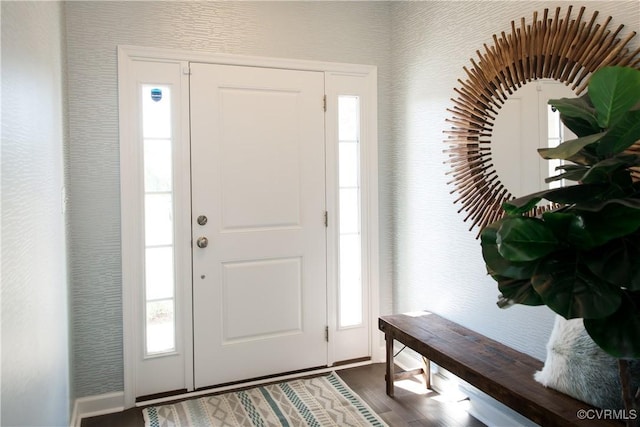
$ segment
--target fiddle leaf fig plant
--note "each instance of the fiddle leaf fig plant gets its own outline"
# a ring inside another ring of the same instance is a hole
[[[515,304],[545,305],[566,319],[582,318],[586,330],[596,344],[606,352],[619,359],[640,359],[640,182],[634,179],[632,168],[640,166],[640,151],[629,150],[640,138],[640,70],[628,67],[605,67],[592,74],[588,87],[588,93],[576,99],[561,99],[548,102],[560,112],[561,121],[578,137],[554,147],[537,150],[544,159],[563,159],[556,176],[548,178],[547,182],[562,180],[568,184],[558,188],[548,189],[509,201],[502,206],[507,216],[485,227],[481,233],[482,253],[489,273],[496,281],[501,294],[498,303],[501,308]],[[534,217],[532,209],[544,200],[559,204],[559,208]]]

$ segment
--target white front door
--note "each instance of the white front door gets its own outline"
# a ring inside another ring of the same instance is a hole
[[[326,340],[327,310],[325,200],[325,150],[323,100],[325,76],[320,72],[192,63],[190,83],[192,200],[194,358],[194,376],[196,388],[327,365],[328,361]]]

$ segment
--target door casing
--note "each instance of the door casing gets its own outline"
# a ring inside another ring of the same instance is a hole
[[[368,314],[370,353],[372,361],[382,361],[384,352],[381,336],[376,327],[379,313],[378,211],[377,100],[377,70],[376,66],[238,55],[201,53],[179,50],[130,46],[118,46],[118,62],[120,134],[120,147],[123,296],[124,407],[134,407],[136,396],[136,372],[139,356],[137,327],[139,314],[136,305],[139,301],[138,291],[141,272],[139,250],[139,233],[135,232],[140,210],[136,189],[140,188],[139,164],[131,152],[131,145],[136,141],[135,124],[130,122],[135,107],[125,89],[132,84],[132,72],[138,62],[165,63],[179,64],[185,77],[189,74],[188,64],[192,62],[300,70],[325,72],[326,82],[338,81],[343,77],[360,79],[363,92],[362,135],[363,145],[361,163],[363,184],[362,193],[362,206],[366,255],[363,251],[364,286],[368,289]],[[329,217],[327,271],[328,319],[329,335],[340,335],[336,322],[336,306],[337,284],[333,278],[337,277],[335,248],[336,235],[335,224],[337,220],[336,192],[332,178],[327,178],[327,208]],[[190,391],[194,389],[192,326],[185,320],[177,334],[182,334],[184,386],[175,388]],[[187,289],[179,308],[183,319],[192,315],[191,289]],[[328,354],[329,366],[335,361],[333,346],[336,340],[330,339]],[[328,130],[337,126],[331,114],[326,114],[326,125]],[[182,160],[178,173],[189,174],[188,162]],[[327,152],[336,143],[327,132]],[[189,110],[180,112],[183,123],[188,123]],[[337,166],[327,163],[327,177]],[[329,82],[326,93],[334,93]],[[132,208],[138,208],[137,214],[132,213]]]

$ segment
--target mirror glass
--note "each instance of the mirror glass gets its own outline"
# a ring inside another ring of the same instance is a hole
[[[548,105],[548,99],[574,98],[578,95],[563,83],[550,79],[540,79],[527,83],[509,96],[496,118],[493,128],[492,147],[492,156],[495,168],[504,186],[516,197],[539,191],[560,184],[555,182],[549,184],[545,183],[545,179],[556,174],[555,167],[559,165],[559,161],[544,160],[538,154],[536,149],[557,146],[561,141],[576,138],[559,120],[559,114]]]

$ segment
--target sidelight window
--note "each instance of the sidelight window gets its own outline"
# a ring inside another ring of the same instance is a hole
[[[362,289],[361,234],[362,230],[361,223],[360,144],[360,99],[356,96],[343,96],[338,96],[338,158],[339,220],[339,327],[348,327],[362,324],[363,319],[362,306]]]
[[[565,140],[565,128],[560,119],[560,112],[548,104],[547,116],[548,124],[547,128],[548,132],[547,139],[547,145],[550,149],[556,147]],[[548,177],[554,176],[561,172],[556,168],[563,164],[563,161],[559,159],[550,159],[548,162]],[[558,188],[564,184],[564,180],[554,181],[549,183],[549,188]]]
[[[171,123],[171,91],[169,86],[142,85],[142,131],[144,178],[144,261],[145,355],[154,355],[175,351],[175,324],[174,221],[173,160],[172,150],[173,146]]]

